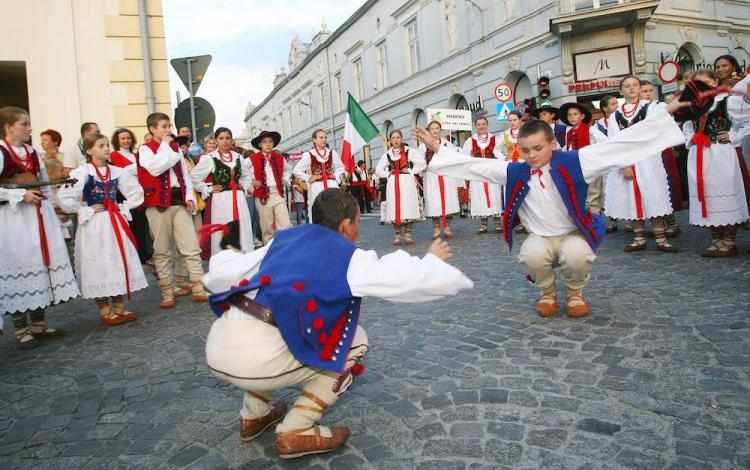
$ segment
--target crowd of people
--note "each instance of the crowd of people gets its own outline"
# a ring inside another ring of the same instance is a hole
[[[50,129],[40,133],[41,153],[28,144],[32,132],[29,112],[15,107],[0,107],[0,313],[11,315],[18,349],[37,347],[40,339],[63,334],[46,323],[45,307],[81,296],[96,302],[103,325],[115,326],[138,319],[126,306],[134,293],[149,286],[145,268],[150,265],[161,293],[160,308],[173,309],[179,296],[209,304],[218,317],[207,340],[208,365],[216,375],[246,390],[240,422],[242,440],[251,440],[285,415],[285,404],[269,405],[275,389],[305,382],[301,398],[276,429],[279,455],[290,458],[340,447],[349,436],[346,428],[316,426],[321,414],[352,382],[369,347],[366,333],[357,325],[360,297],[375,296],[396,301],[427,301],[472,287],[471,281],[445,262],[452,254],[440,237],[453,238],[450,221],[467,210],[478,222],[480,236],[493,227],[512,248],[513,234],[526,234],[518,258],[530,282],[541,291],[535,310],[543,318],[557,315],[557,278],[565,286],[564,308],[570,317],[587,316],[590,307],[584,295],[604,233],[618,230],[619,219],[634,235],[625,252],[643,251],[651,235],[659,252],[678,252],[671,240],[682,232],[673,214],[684,208],[684,193],[676,159],[680,146],[686,149],[690,225],[709,228],[710,241],[702,256],[719,258],[737,255],[736,233],[749,217],[750,179],[741,149],[750,136],[750,83],[730,56],[721,56],[714,69],[693,72],[681,94],[661,103],[653,98],[654,85],[628,74],[620,82],[621,97],[604,96],[595,110],[578,103],[539,106],[528,116],[511,111],[508,130],[492,136],[485,116],[475,117],[475,132],[458,148],[436,120],[411,132],[420,145],[408,146],[400,129],[389,132],[387,150],[372,169],[360,160],[349,174],[339,154],[328,145],[326,130],[315,130],[310,147],[294,166],[278,149],[282,136],[266,129],[252,139],[250,152],[236,146],[231,130],[221,126],[198,146],[185,126],[175,136],[169,115],[155,112],[146,118],[147,134],[139,146],[132,131],[121,127],[107,137],[94,122],[81,125],[81,137],[63,153],[61,133]],[[394,226],[393,245],[414,244],[413,223],[430,218],[435,242],[421,260],[400,251],[384,257],[355,248],[361,214],[373,212],[378,204],[381,223]],[[70,260],[66,239],[74,243],[74,264]],[[262,322],[234,322],[251,318]]]

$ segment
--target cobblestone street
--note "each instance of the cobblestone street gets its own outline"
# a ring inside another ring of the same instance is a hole
[[[93,300],[78,300],[49,310],[49,323],[67,331],[65,339],[49,340],[31,351],[16,351],[10,317],[0,344],[0,468],[230,468],[381,469],[614,468],[750,468],[750,255],[743,250],[750,242],[750,231],[741,229],[738,236],[739,256],[725,260],[700,258],[709,233],[688,226],[683,216],[683,234],[672,241],[683,251],[677,254],[659,253],[651,243],[647,251],[628,255],[621,250],[631,237],[620,232],[608,236],[598,254],[591,285],[585,290],[592,307],[588,318],[573,320],[563,314],[553,319],[538,318],[532,309],[538,295],[515,261],[523,236],[517,238],[514,253],[508,253],[499,234],[475,235],[476,221],[461,219],[455,222],[454,263],[476,283],[473,291],[430,304],[394,304],[367,298],[363,303],[361,325],[367,330],[372,348],[366,360],[367,371],[323,418],[323,424],[342,423],[352,428],[352,439],[338,452],[284,462],[277,459],[272,429],[250,444],[240,442],[238,416],[242,392],[215,379],[205,367],[204,343],[213,317],[205,306],[178,298],[178,308],[162,312],[153,277],[148,291],[135,293],[132,309],[140,315],[137,322],[118,327],[101,326]],[[385,254],[391,250],[392,230],[370,217],[363,221],[360,246]],[[423,221],[415,227],[416,244],[406,250],[421,256],[430,244],[431,224]],[[282,395],[290,405],[297,390],[287,390]]]

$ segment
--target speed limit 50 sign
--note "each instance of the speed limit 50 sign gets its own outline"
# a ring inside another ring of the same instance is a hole
[[[512,90],[508,83],[502,82],[495,87],[494,94],[496,99],[500,102],[507,102],[512,101],[513,97]]]

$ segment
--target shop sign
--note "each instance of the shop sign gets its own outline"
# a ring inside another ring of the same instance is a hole
[[[457,130],[455,131],[465,130],[472,131],[472,113],[468,110],[442,109],[437,109],[431,108],[427,110],[428,122],[439,122],[443,130]]]
[[[630,74],[632,69],[630,50],[630,46],[621,46],[612,48],[602,49],[594,51],[573,54],[575,82],[585,82]]]
[[[568,92],[573,93],[571,92],[579,93],[619,87],[621,79],[617,78],[610,78],[608,79],[591,81],[572,84],[568,85]]]
[[[478,96],[476,101],[460,107],[458,109],[462,110],[477,111],[484,110],[483,101],[481,97],[482,96]]]

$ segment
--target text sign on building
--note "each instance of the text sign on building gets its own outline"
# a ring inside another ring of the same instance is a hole
[[[630,51],[630,46],[617,47],[582,53],[573,54],[575,75],[575,82],[582,82],[626,75],[631,73],[632,67]]]
[[[472,113],[468,110],[442,109],[429,108],[427,110],[428,122],[436,121],[439,122],[443,130],[472,131]]]

